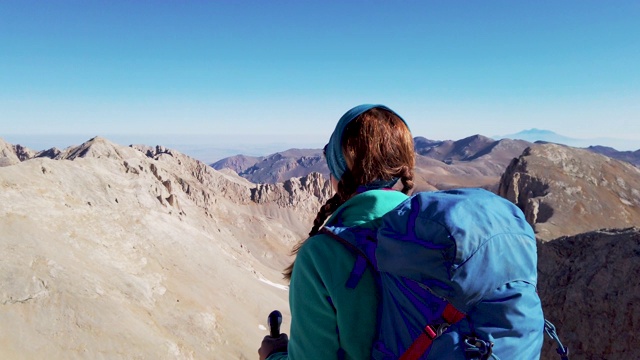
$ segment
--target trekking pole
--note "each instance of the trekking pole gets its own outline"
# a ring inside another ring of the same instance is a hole
[[[278,310],[274,310],[269,314],[268,319],[268,323],[270,330],[270,336],[273,338],[279,338],[280,336],[280,328],[282,321],[282,315]]]

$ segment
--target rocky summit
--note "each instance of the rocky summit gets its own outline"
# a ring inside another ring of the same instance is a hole
[[[549,240],[566,235],[573,235],[603,228],[622,228],[640,225],[640,169],[626,162],[619,161],[587,150],[552,144],[537,144],[527,148],[520,157],[513,160],[501,177],[498,193],[518,205],[523,211],[534,228],[537,237],[543,240]]]

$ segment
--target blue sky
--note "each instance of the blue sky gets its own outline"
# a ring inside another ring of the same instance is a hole
[[[267,149],[269,144],[284,147],[320,147],[328,138],[338,118],[352,106],[362,103],[383,103],[400,113],[408,122],[415,135],[435,139],[457,139],[476,134],[491,136],[509,134],[536,127],[579,138],[620,138],[640,141],[640,1],[151,1],[6,1],[0,1],[0,137],[11,142],[22,142],[29,146],[69,146],[55,141],[83,141],[96,134],[121,142],[244,149]]]

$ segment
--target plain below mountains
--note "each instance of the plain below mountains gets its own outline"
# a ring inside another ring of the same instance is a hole
[[[288,291],[279,271],[290,262],[289,252],[294,243],[305,237],[319,207],[331,196],[331,186],[319,172],[273,184],[255,184],[227,169],[220,171],[176,151],[159,146],[121,146],[99,137],[77,146],[38,152],[0,141],[0,281],[0,358],[64,358],[253,359],[262,337],[267,334],[266,315],[275,308],[284,313],[284,331],[289,327]],[[640,170],[635,166],[590,151],[551,144],[521,144],[517,142],[495,142],[482,137],[472,137],[458,145],[418,140],[421,163],[435,166],[417,170],[418,176],[446,175],[428,186],[493,185],[496,191],[520,206],[538,236],[538,288],[547,317],[556,324],[563,342],[570,347],[573,358],[640,358],[640,308],[634,305],[640,301]],[[527,145],[501,167],[493,157],[497,148]],[[554,345],[546,341],[542,359],[557,359]],[[463,179],[457,180],[455,170]]]

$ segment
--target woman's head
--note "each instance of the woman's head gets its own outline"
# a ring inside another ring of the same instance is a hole
[[[370,189],[391,187],[399,180],[403,183],[402,192],[409,193],[413,186],[413,172],[415,157],[413,139],[408,127],[402,118],[384,105],[360,105],[350,110],[341,117],[325,149],[325,156],[332,176],[338,183],[335,195],[323,205],[317,215],[309,235],[315,235],[328,217],[346,201],[361,189]],[[286,278],[290,277],[293,264],[284,273]],[[293,250],[294,255],[303,243],[299,243]]]
[[[404,120],[390,109],[382,105],[360,105],[350,110],[342,116],[335,129],[326,148],[326,157],[329,168],[333,177],[344,185],[374,187],[391,187],[399,179],[408,172],[412,172],[414,164],[414,149],[412,136]]]

